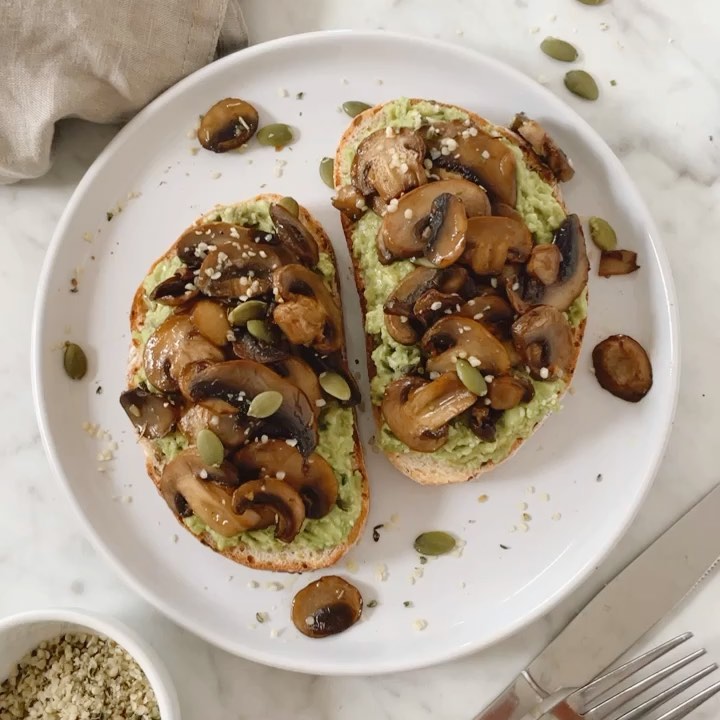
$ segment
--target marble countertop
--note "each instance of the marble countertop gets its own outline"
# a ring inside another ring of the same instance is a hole
[[[246,720],[403,718],[468,719],[515,675],[579,607],[631,558],[719,480],[715,451],[720,420],[720,389],[714,377],[720,330],[712,312],[719,284],[712,271],[714,259],[720,260],[720,83],[719,6],[704,0],[608,0],[600,7],[587,7],[573,0],[412,0],[367,0],[361,4],[328,0],[245,0],[246,17],[253,43],[308,30],[339,28],[382,28],[444,39],[495,56],[542,82],[581,113],[618,154],[654,214],[670,257],[680,303],[683,368],[678,411],[667,453],[653,490],[631,530],[590,581],[551,614],[514,637],[482,653],[435,668],[385,677],[328,679],[287,673],[262,667],[219,651],[163,618],[127,587],[90,545],[45,460],[33,412],[29,376],[31,310],[38,274],[55,225],[79,178],[118,129],[65,121],[59,129],[53,170],[43,179],[0,188],[0,239],[5,261],[0,266],[0,289],[6,337],[0,359],[0,501],[5,515],[0,530],[0,617],[24,609],[63,604],[91,608],[116,615],[142,631],[165,658],[175,680],[186,720],[227,717]],[[648,639],[649,643],[685,629],[694,631],[713,659],[720,660],[720,626],[717,622],[720,581],[716,576]],[[536,49],[545,35],[565,37],[580,47],[583,65],[599,79],[602,96],[592,104],[569,96],[562,84],[563,69]],[[717,717],[720,700],[692,717]]]

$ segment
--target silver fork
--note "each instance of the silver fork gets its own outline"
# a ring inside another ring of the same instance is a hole
[[[692,633],[684,633],[597,678],[583,687],[566,689],[547,698],[521,720],[538,720],[544,716],[557,718],[561,720],[606,720],[644,692],[704,655],[706,650],[700,649],[670,664],[608,697],[603,697],[636,673],[664,655],[693,637]],[[716,670],[719,665],[712,663],[679,681],[650,698],[616,716],[615,720],[644,720],[653,711],[661,706]],[[720,691],[720,682],[716,682],[659,716],[655,720],[681,720],[711,697]]]

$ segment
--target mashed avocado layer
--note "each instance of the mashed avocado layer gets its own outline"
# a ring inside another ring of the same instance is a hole
[[[365,325],[367,333],[373,336],[377,346],[371,355],[377,372],[371,383],[371,397],[374,404],[379,406],[385,389],[390,382],[408,373],[421,362],[420,348],[397,343],[385,329],[383,306],[389,294],[415,266],[409,261],[399,261],[387,266],[380,264],[376,249],[376,237],[382,221],[375,212],[369,211],[355,225],[352,235],[352,250],[365,282],[364,294],[367,310]],[[450,423],[448,443],[430,455],[440,461],[459,467],[492,461],[497,463],[508,455],[517,439],[526,438],[547,414],[559,408],[559,397],[566,385],[561,380],[548,381],[534,381],[535,395],[532,401],[504,413],[496,428],[497,436],[493,443],[482,442],[462,420]],[[522,151],[512,143],[502,138],[517,158],[517,209],[523,217],[537,243],[549,243],[565,217],[564,211],[553,195],[551,187],[534,171],[527,167]],[[400,99],[388,104],[368,128],[367,133],[389,126],[417,129],[430,122],[458,120],[467,120],[468,114],[456,108],[447,108],[425,101],[412,105],[408,99]],[[414,453],[384,425],[377,437],[378,446],[387,452],[411,453],[427,457],[428,453]],[[340,160],[340,170],[343,184],[350,182],[350,173],[354,156],[362,137],[346,147]],[[587,315],[587,294],[585,291],[568,310],[567,316],[573,326],[578,325]]]
[[[362,477],[354,467],[354,416],[351,409],[341,407],[330,401],[319,418],[319,441],[316,451],[330,463],[338,479],[340,503],[325,517],[315,520],[306,520],[300,533],[289,545],[275,540],[273,528],[245,533],[229,538],[217,534],[195,515],[186,519],[185,524],[195,535],[207,531],[221,550],[242,544],[255,551],[318,550],[334,547],[345,541],[360,514],[362,506]],[[172,312],[172,308],[149,300],[148,296],[155,286],[175,273],[183,265],[177,257],[159,263],[143,282],[147,310],[144,323],[140,330],[134,333],[134,338],[139,344],[140,354],[150,336]],[[242,225],[252,224],[267,232],[275,229],[269,214],[269,202],[259,201],[236,207],[218,208],[205,216],[204,221],[222,221]],[[187,438],[178,431],[151,442],[167,462],[189,446]],[[328,284],[334,278],[335,270],[333,262],[328,253],[321,253],[317,268]],[[135,384],[147,382],[142,367],[134,377]]]

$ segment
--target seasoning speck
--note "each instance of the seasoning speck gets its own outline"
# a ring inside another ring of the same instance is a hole
[[[501,549],[505,550],[509,550],[510,549],[509,546],[505,545],[501,543],[500,545],[499,545]]]
[[[303,98],[305,93],[303,91],[299,91],[301,92],[296,93],[296,99],[298,100],[302,100]]]
[[[403,606],[406,608],[410,608],[413,607],[413,603],[411,601],[407,600],[403,602]]]
[[[603,476],[602,474],[598,474],[596,478],[596,482],[602,482],[603,478]]]
[[[84,633],[80,634],[67,634],[42,643],[23,658],[0,686],[0,706],[3,718],[53,718],[57,720],[79,720],[83,718],[100,718],[131,717],[135,720],[145,719],[160,720],[160,714],[154,693],[143,671],[127,652],[111,640]]]
[[[481,494],[477,499],[479,503],[485,503],[489,500],[489,496],[486,494]]]
[[[552,520],[554,521],[558,521],[562,518],[561,513],[557,512],[552,515]]]
[[[255,616],[258,623],[264,623],[267,618],[267,614],[263,612],[257,612]]]
[[[378,605],[378,601],[374,599],[371,599],[366,605],[367,608],[374,608]]]
[[[385,524],[379,524],[375,526],[374,525],[372,532],[372,537],[374,542],[378,542],[380,538],[379,530],[383,528]]]

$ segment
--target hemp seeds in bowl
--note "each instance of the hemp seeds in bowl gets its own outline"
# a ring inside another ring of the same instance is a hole
[[[130,631],[111,620],[74,611],[48,611],[43,613],[28,613],[0,622],[0,720],[30,720],[51,718],[55,720],[174,720],[179,717],[178,703],[166,673],[149,648],[141,646],[140,642]]]

